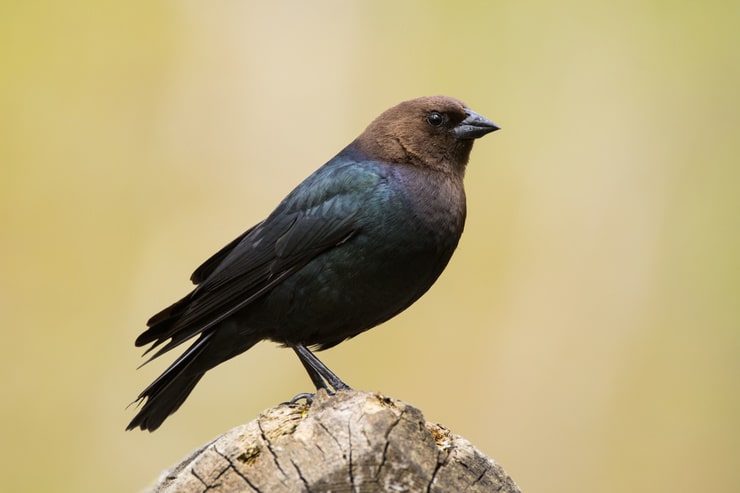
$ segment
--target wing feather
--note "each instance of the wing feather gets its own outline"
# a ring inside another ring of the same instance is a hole
[[[248,306],[284,279],[303,267],[318,255],[345,242],[361,228],[358,218],[367,197],[382,178],[362,166],[346,168],[340,174],[334,168],[322,173],[323,168],[307,179],[302,190],[300,186],[290,194],[270,216],[227,245],[201,265],[193,274],[192,280],[199,285],[187,296],[150,319],[147,330],[136,341],[137,347],[153,342],[147,352],[162,346],[149,360],[153,359],[214,326]],[[354,173],[361,173],[360,180],[352,179]]]

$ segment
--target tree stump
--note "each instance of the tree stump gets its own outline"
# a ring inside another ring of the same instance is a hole
[[[332,397],[322,390],[315,395],[312,403],[283,404],[263,412],[252,422],[234,428],[199,449],[170,470],[163,473],[148,493],[193,492],[386,492],[487,492],[520,493],[519,489],[499,464],[486,457],[466,440],[439,425],[425,422],[421,411],[400,401],[377,394],[355,391],[341,391]]]

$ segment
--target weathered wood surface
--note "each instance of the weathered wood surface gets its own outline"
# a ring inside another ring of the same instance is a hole
[[[402,402],[373,393],[342,391],[331,397],[321,390],[311,403],[284,404],[265,411],[250,423],[236,427],[202,447],[161,476],[148,493],[195,492],[387,492],[490,492],[513,493],[521,491],[498,463],[486,457],[466,440],[443,427],[425,421],[420,410]]]

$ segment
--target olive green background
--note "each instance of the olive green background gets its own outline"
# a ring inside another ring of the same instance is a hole
[[[0,270],[1,378],[0,473],[3,491],[137,491],[200,444],[311,386],[295,355],[266,342],[208,374],[181,410],[154,434],[123,431],[135,410],[124,408],[168,363],[160,360],[137,371],[141,351],[132,345],[150,315],[189,291],[188,275],[202,260],[266,215],[293,186],[347,144],[381,111],[406,98],[439,93],[457,97],[503,127],[476,144],[467,173],[469,220],[456,255],[434,288],[407,313],[320,356],[355,388],[380,391],[421,408],[428,419],[448,426],[505,466],[525,492],[736,491],[740,482],[740,54],[740,5],[736,2],[590,1],[446,2],[233,2],[2,2],[0,9]]]

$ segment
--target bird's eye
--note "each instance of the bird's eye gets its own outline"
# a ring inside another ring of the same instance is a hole
[[[446,119],[444,115],[436,111],[432,111],[427,117],[427,121],[430,125],[434,127],[438,127],[442,125]]]

